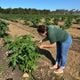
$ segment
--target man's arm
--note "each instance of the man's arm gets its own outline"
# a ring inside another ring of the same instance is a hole
[[[54,47],[56,43],[51,43],[53,44],[44,44],[40,45],[40,48],[50,48]]]

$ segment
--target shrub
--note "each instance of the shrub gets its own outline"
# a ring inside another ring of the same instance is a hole
[[[37,46],[36,45],[34,41],[33,43],[31,36],[21,36],[23,37],[18,37],[13,40],[9,41],[11,42],[8,41],[8,43],[6,42],[7,49],[10,51],[11,51],[11,52],[8,57],[9,57],[9,66],[12,66],[14,70],[15,69],[17,65],[21,71],[26,72],[31,72],[36,69],[36,65],[39,57],[40,56],[37,50]]]
[[[32,23],[32,27],[37,28],[38,23],[39,25],[40,19],[41,18],[33,18],[30,20]]]
[[[58,20],[58,18],[54,18],[53,23],[54,25],[58,25],[59,18]]]
[[[50,18],[46,18],[45,21],[46,19],[45,24],[46,25],[50,25],[51,24],[50,20],[52,19]]]
[[[5,36],[6,32],[8,29],[7,25],[9,25],[3,21],[0,20],[0,38]]]
[[[65,21],[63,27],[62,25],[62,29],[67,29],[71,27],[72,22],[71,18],[67,18]]]
[[[77,18],[76,21],[77,24],[80,24],[80,18]]]

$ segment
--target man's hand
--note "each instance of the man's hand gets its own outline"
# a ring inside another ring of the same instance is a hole
[[[45,45],[40,45],[39,48],[41,48],[41,49],[45,47]]]

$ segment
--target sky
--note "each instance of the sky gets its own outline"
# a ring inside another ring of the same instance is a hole
[[[34,8],[43,10],[44,9],[52,10],[61,9],[69,9],[67,10],[75,9],[79,9],[80,11],[80,0],[0,0],[0,7],[5,8],[19,8],[17,7],[26,8]]]

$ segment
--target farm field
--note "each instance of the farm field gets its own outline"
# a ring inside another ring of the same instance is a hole
[[[34,71],[33,71],[32,75],[33,73],[34,79],[32,80],[80,80],[80,24],[72,24],[72,26],[68,29],[66,30],[72,35],[73,39],[73,42],[72,47],[71,47],[69,52],[68,59],[66,66],[66,68],[64,72],[64,75],[58,75],[58,76],[54,74],[52,70],[49,69],[50,65],[51,67],[53,62],[51,61],[54,61],[56,53],[55,48],[56,50],[56,45],[54,50],[54,48],[53,48],[40,50],[40,51],[42,55],[37,65],[38,65],[38,68]],[[11,67],[10,69],[8,66],[9,61],[8,63],[7,56],[9,54],[7,54],[5,49],[2,46],[0,49],[0,80],[8,80],[6,79],[11,78],[11,80],[13,79],[14,80],[22,80],[22,78],[23,72],[21,72],[17,67],[13,72]],[[42,39],[38,34],[36,30],[36,28],[30,27],[28,25],[24,25],[21,21],[21,20],[17,22],[3,19],[0,20],[7,22],[9,24],[8,27],[9,29],[8,34],[12,36],[14,39],[17,36],[27,35],[31,34],[34,38],[34,40],[38,40]],[[45,42],[42,44],[47,43],[47,44],[50,42],[46,41],[48,42]],[[3,43],[1,42],[0,42],[1,45]]]
[[[0,80],[80,80],[80,5],[80,0],[76,1],[77,0],[60,0],[62,1],[56,0],[11,0],[0,0]]]

